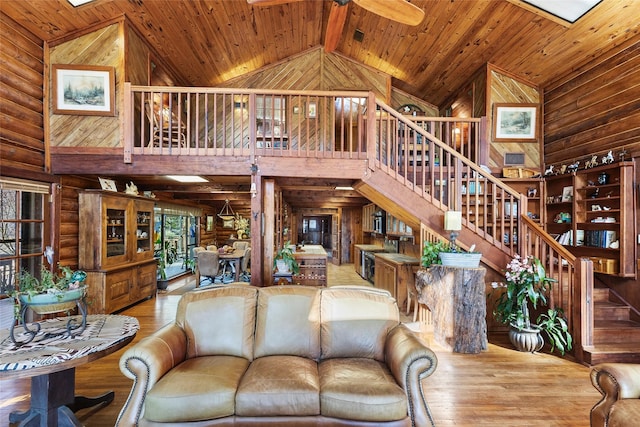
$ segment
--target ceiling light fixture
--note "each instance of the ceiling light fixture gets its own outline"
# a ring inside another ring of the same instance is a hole
[[[351,191],[355,189],[351,186],[337,186],[336,185],[335,190],[347,191]]]
[[[207,182],[209,181],[204,178],[199,176],[185,175],[167,175],[168,178],[175,180],[182,183],[196,183]]]
[[[225,203],[218,216],[220,218],[224,221],[230,220],[235,218],[235,214],[229,204],[229,199],[225,199]]]
[[[524,2],[564,20],[570,23],[574,23],[603,0],[565,0],[561,1],[555,0],[521,0]]]

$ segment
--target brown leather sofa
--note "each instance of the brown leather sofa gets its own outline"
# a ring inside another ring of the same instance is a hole
[[[604,396],[591,410],[591,427],[597,427],[601,426],[608,427],[634,427],[640,425],[640,364],[610,363],[602,363],[591,368],[591,381],[595,388]]]
[[[434,424],[424,397],[423,380],[435,371],[437,363],[436,355],[400,322],[397,304],[389,294],[372,288],[318,288],[298,286],[283,286],[259,288],[246,285],[197,290],[184,294],[179,303],[175,321],[127,349],[120,359],[120,367],[124,375],[134,380],[131,392],[117,420],[119,426],[145,425],[242,426],[426,426]]]

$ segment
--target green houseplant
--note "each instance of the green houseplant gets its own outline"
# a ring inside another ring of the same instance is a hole
[[[421,262],[422,267],[427,268],[435,264],[440,264],[448,266],[467,267],[473,268],[478,266],[481,257],[481,253],[473,251],[475,245],[471,247],[470,251],[466,251],[460,247],[441,240],[431,242],[426,242],[423,247]]]
[[[549,308],[538,316],[536,324],[532,323],[530,308],[534,310],[547,304],[547,293],[551,291],[552,285],[555,280],[546,276],[546,272],[540,260],[532,256],[524,258],[517,255],[508,263],[505,273],[506,284],[494,287],[494,292],[500,292],[493,311],[494,317],[500,322],[510,326],[509,336],[511,341],[519,351],[537,351],[545,344],[541,332],[545,333],[549,340],[552,353],[556,348],[563,354],[572,348],[572,338],[566,321],[560,308]]]
[[[299,266],[296,260],[293,255],[293,250],[290,241],[286,241],[281,248],[278,249],[275,254],[273,267],[278,269],[277,270],[282,273],[289,272],[295,274],[299,273]]]
[[[42,265],[39,278],[28,271],[22,269],[17,278],[17,285],[8,294],[15,299],[14,310],[15,317],[19,318],[22,306],[30,306],[35,312],[43,314],[49,312],[69,310],[74,307],[76,301],[84,297],[86,290],[84,283],[87,273],[79,269],[75,271],[66,266],[60,267],[58,273],[52,272]]]

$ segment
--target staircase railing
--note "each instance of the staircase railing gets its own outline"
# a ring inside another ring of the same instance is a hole
[[[575,258],[525,215],[527,211],[527,198],[482,167],[487,160],[486,119],[434,118],[405,116],[379,100],[370,92],[338,91],[303,91],[135,86],[125,82],[123,141],[125,163],[130,163],[134,155],[193,156],[280,156],[306,158],[366,159],[369,169],[384,172],[442,211],[453,210],[462,212],[464,228],[481,237],[482,244],[499,250],[503,258],[493,256],[498,269],[516,254],[536,256],[547,263],[547,269],[559,280],[552,301],[576,318],[582,318],[581,341],[588,344],[593,322],[590,310],[580,312],[585,297],[590,298],[592,287],[589,264]]]

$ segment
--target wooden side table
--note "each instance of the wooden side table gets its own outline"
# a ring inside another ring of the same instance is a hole
[[[478,353],[488,348],[486,317],[486,304],[484,276],[487,271],[483,268],[463,268],[435,265],[428,269],[421,269],[416,274],[416,287],[419,302],[423,303],[431,310],[432,314],[435,342],[454,352],[465,353]]]

